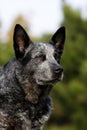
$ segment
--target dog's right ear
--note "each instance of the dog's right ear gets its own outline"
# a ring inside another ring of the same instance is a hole
[[[31,42],[30,38],[29,37],[26,32],[21,25],[17,24],[15,27],[14,31],[13,40],[14,44],[13,44],[15,52],[16,57],[18,60],[22,60],[24,56],[25,52],[25,51]]]

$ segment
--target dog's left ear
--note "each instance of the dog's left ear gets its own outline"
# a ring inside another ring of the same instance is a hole
[[[57,48],[60,55],[60,57],[63,51],[65,39],[65,27],[61,27],[61,29],[60,27],[52,37],[51,41],[54,45],[55,43],[56,48]]]
[[[22,60],[24,56],[25,52],[25,51],[31,42],[30,38],[29,37],[24,29],[21,25],[18,24],[15,26],[13,38],[14,46],[13,44],[14,48],[16,57],[18,60]]]

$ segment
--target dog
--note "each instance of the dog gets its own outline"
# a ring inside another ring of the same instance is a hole
[[[42,130],[45,123],[48,120],[51,113],[52,106],[52,102],[50,96],[49,97],[50,92],[54,85],[56,83],[61,80],[62,80],[63,76],[63,69],[60,64],[60,61],[62,53],[64,48],[65,36],[65,27],[62,27],[57,30],[52,37],[50,41],[51,42],[45,43],[40,42],[38,43],[32,42],[32,41],[22,26],[18,24],[17,23],[14,29],[13,40],[13,46],[15,54],[15,57],[10,61],[0,68],[0,130]]]

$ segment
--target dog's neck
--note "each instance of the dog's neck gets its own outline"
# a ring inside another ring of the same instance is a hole
[[[27,100],[32,103],[35,104],[36,104],[42,100],[43,98],[47,98],[47,97],[49,94],[53,86],[49,85],[42,85],[44,86],[40,85],[38,85],[29,83],[27,84],[22,85],[22,87],[24,91],[26,96],[25,95],[26,100]]]
[[[18,86],[21,87],[22,91],[24,91],[25,95],[25,99],[34,104],[36,104],[42,100],[46,98],[48,98],[46,97],[50,95],[49,94],[53,86],[51,85],[37,85],[36,83],[32,82],[23,81],[21,78],[19,81],[19,77],[18,79],[16,74],[16,79],[18,83]]]

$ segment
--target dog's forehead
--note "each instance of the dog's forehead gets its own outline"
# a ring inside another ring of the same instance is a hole
[[[54,46],[49,43],[45,43],[42,42],[38,43],[34,43],[35,47],[34,49],[34,53],[42,53],[49,54],[53,54],[55,49]]]

